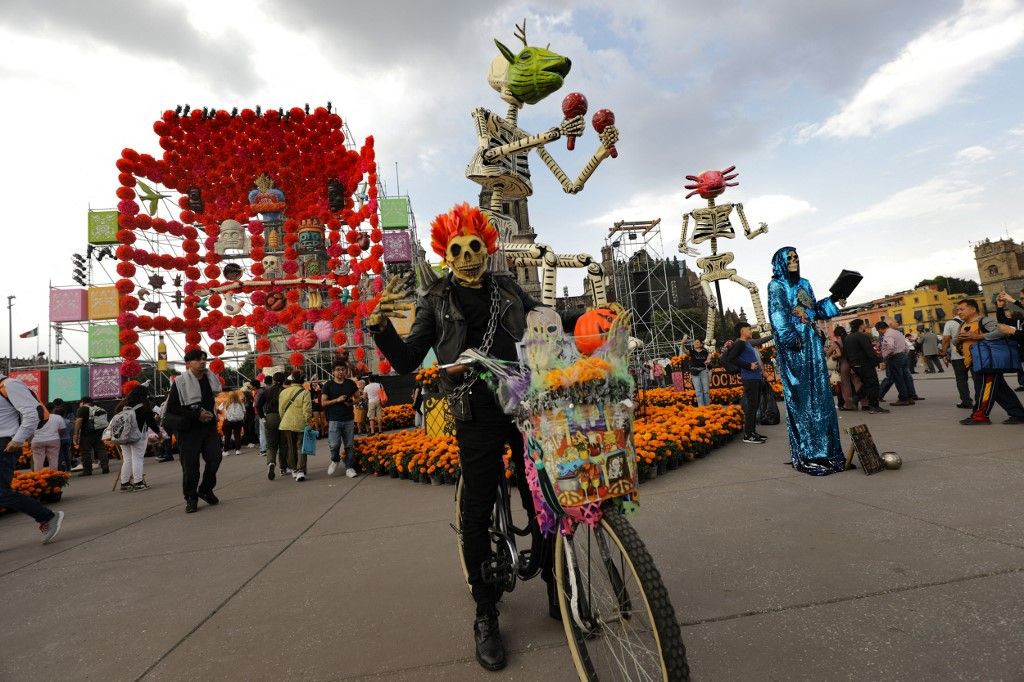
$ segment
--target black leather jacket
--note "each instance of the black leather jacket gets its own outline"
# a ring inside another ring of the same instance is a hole
[[[439,364],[452,364],[466,348],[466,321],[456,299],[450,274],[433,284],[417,302],[414,321],[409,334],[402,340],[388,319],[379,330],[374,330],[376,344],[398,373],[408,373],[418,369],[430,348],[434,348]],[[542,305],[525,293],[513,278],[505,276],[495,278],[501,298],[499,324],[516,340],[521,340],[525,332],[526,313]]]

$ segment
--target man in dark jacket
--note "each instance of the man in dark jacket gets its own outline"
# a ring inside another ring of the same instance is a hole
[[[462,352],[471,348],[499,359],[514,362],[518,360],[517,346],[526,331],[526,313],[541,305],[525,294],[512,277],[488,275],[486,268],[487,254],[497,251],[498,232],[479,210],[464,204],[436,218],[432,225],[432,246],[453,272],[430,285],[415,307],[415,318],[409,334],[401,339],[388,317],[411,307],[402,301],[406,296],[398,277],[389,282],[367,323],[378,347],[399,373],[416,371],[432,347],[441,366],[456,364]],[[460,365],[440,374],[440,382],[454,418],[462,465],[463,492],[461,513],[463,554],[476,607],[474,634],[477,662],[493,671],[505,667],[506,657],[498,625],[495,586],[484,581],[481,566],[491,555],[489,528],[503,467],[502,457],[506,444],[510,447],[517,471],[523,471],[523,436],[498,404],[494,395],[484,381],[478,381],[476,369]],[[550,557],[541,569],[548,586],[549,614],[558,617]],[[516,481],[530,522],[535,524],[532,497],[522,476]],[[533,548],[550,552],[550,546]]]
[[[856,395],[856,403],[863,399],[868,401],[868,412],[872,414],[888,413],[889,411],[880,407],[879,402],[879,382],[877,374],[877,367],[881,360],[875,352],[871,337],[863,332],[864,320],[856,319],[850,323],[851,332],[844,338],[843,351],[848,362],[861,381],[862,386]]]
[[[757,347],[770,340],[770,336],[753,340],[751,326],[745,322],[738,322],[735,327],[737,338],[724,355],[724,365],[739,367],[744,391],[743,407],[744,413],[744,430],[743,443],[764,444],[768,439],[756,431],[758,409],[760,404],[760,394],[763,377],[762,361]]]
[[[185,352],[184,359],[187,371],[176,379],[169,393],[166,414],[174,416],[179,424],[177,430],[181,464],[183,472],[183,494],[186,501],[186,514],[197,511],[199,498],[214,506],[220,502],[213,491],[216,485],[216,474],[222,459],[222,447],[215,416],[214,397],[222,388],[217,377],[206,368],[207,354],[198,348]],[[205,464],[201,480],[199,462],[201,456]]]

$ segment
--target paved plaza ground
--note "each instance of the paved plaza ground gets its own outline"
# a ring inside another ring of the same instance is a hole
[[[574,680],[561,625],[547,618],[540,580],[521,585],[500,608],[511,663],[505,671],[488,675],[476,665],[471,646],[472,605],[460,578],[450,523],[454,489],[372,477],[327,479],[325,442],[305,483],[266,480],[263,461],[255,452],[226,458],[220,473],[221,506],[184,515],[178,464],[147,464],[148,493],[111,493],[111,478],[74,479],[60,506],[68,515],[58,542],[42,547],[35,526],[26,517],[0,517],[0,680]],[[868,477],[857,471],[817,479],[791,470],[784,425],[762,429],[771,439],[764,447],[735,442],[643,486],[640,513],[635,520],[668,585],[697,680],[1024,680],[1024,426],[961,427],[951,378],[919,376],[919,391],[928,401],[878,416],[842,413],[841,426],[868,423],[880,448],[899,452],[905,467]]]

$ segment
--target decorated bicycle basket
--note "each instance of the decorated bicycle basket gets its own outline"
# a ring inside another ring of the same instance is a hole
[[[561,335],[560,322],[550,312],[532,313],[520,352],[522,362],[519,369],[489,365],[497,381],[496,392],[506,412],[514,416],[526,440],[526,475],[533,493],[541,530],[551,534],[559,520],[568,518],[594,526],[600,521],[602,504],[614,499],[629,512],[637,500],[637,462],[632,443],[633,409],[633,383],[628,370],[628,313],[620,310],[599,309],[588,312],[576,327],[576,336]],[[596,317],[599,321],[595,329],[590,323]]]

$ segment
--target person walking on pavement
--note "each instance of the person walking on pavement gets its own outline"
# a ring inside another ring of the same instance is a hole
[[[61,441],[65,433],[65,423],[62,415],[52,411],[43,426],[36,430],[31,442],[32,446],[33,471],[39,471],[46,467],[47,461],[50,469],[59,470],[59,456],[61,445]]]
[[[206,368],[207,354],[200,349],[191,349],[184,356],[187,371],[177,378],[169,394],[166,415],[178,423],[176,430],[179,440],[179,450],[183,476],[183,494],[186,501],[185,513],[195,513],[198,508],[198,499],[202,499],[210,505],[218,504],[219,500],[214,493],[216,485],[216,475],[222,460],[222,449],[215,416],[214,396],[221,391],[220,380]],[[200,479],[200,457],[205,465]]]
[[[954,317],[946,322],[944,326],[941,344],[940,355],[947,359],[953,369],[960,402],[955,406],[962,409],[974,409],[968,382],[968,369],[965,365],[963,357],[957,350],[957,338],[963,322],[961,315],[961,306],[958,302],[954,307]]]
[[[280,427],[281,439],[287,459],[287,468],[292,470],[294,479],[298,482],[305,481],[307,472],[307,457],[301,447],[304,428],[312,423],[312,405],[309,391],[303,385],[305,378],[301,372],[294,372],[290,378],[291,383],[283,389],[279,397]]]
[[[961,425],[991,425],[990,414],[993,406],[996,402],[1009,414],[1003,424],[1024,424],[1024,407],[1001,373],[986,373],[976,372],[972,370],[975,392],[975,401],[972,415],[960,421]],[[959,333],[960,351],[967,366],[972,367],[972,346],[979,340],[995,340],[1005,337],[996,321],[989,317],[981,316],[977,302],[972,299],[964,299],[960,304],[964,323]],[[1001,297],[996,302],[1001,307],[1006,303]]]
[[[266,376],[263,380],[263,384],[256,392],[254,396],[254,411],[257,424],[258,436],[259,453],[261,457],[265,457],[267,453],[265,400],[265,393],[272,387],[273,383],[272,377]]]
[[[851,331],[843,340],[843,346],[845,358],[849,362],[851,370],[860,380],[861,385],[859,390],[855,392],[855,401],[867,400],[868,405],[868,412],[872,414],[888,413],[890,411],[880,407],[879,386],[877,367],[881,360],[876,353],[870,336],[863,331],[864,321],[860,319],[855,319],[850,323]]]
[[[279,397],[284,388],[286,376],[282,370],[273,374],[271,386],[265,389],[260,397],[260,405],[258,409],[264,414],[264,422],[267,450],[267,476],[272,482],[275,478],[275,463],[279,464],[279,470],[282,475],[290,473],[285,450],[281,446],[280,426],[281,418],[279,410]]]
[[[83,469],[80,476],[92,476],[94,459],[99,461],[102,473],[109,473],[109,454],[102,440],[102,434],[109,421],[108,415],[104,409],[95,404],[90,396],[83,396],[80,402],[80,406],[76,415],[75,430],[73,443],[78,446]]]
[[[883,320],[874,325],[881,338],[881,355],[887,370],[887,375],[880,388],[880,398],[884,396],[892,385],[897,386],[898,400],[890,405],[897,406],[903,406],[914,405],[916,392],[908,363],[908,340],[898,329],[891,327]]]
[[[144,478],[144,459],[149,442],[158,439],[161,431],[152,406],[149,401],[146,387],[136,385],[115,409],[115,414],[125,411],[133,411],[139,431],[139,438],[134,441],[119,444],[123,455],[120,477],[120,490],[124,492],[149,490],[149,487]],[[154,435],[150,438],[147,431]]]
[[[29,389],[19,380],[8,378],[0,372],[0,383],[6,390],[6,399],[0,399],[0,507],[21,512],[33,518],[39,525],[43,544],[49,544],[60,531],[64,517],[64,511],[54,512],[32,497],[13,491],[11,485],[17,461],[25,444],[36,432],[40,419],[39,402]]]
[[[945,373],[939,358],[939,337],[930,329],[919,335],[919,341],[921,348],[921,352],[924,358],[926,365],[925,373]]]
[[[382,433],[383,415],[383,406],[387,399],[385,389],[375,378],[371,377],[363,389],[366,398],[367,406],[367,418],[369,422],[369,431],[371,435]]]
[[[222,406],[223,420],[222,424],[223,438],[223,452],[228,456],[233,449],[235,455],[239,455],[242,442],[242,437],[245,420],[245,407],[240,391],[228,391],[225,396],[225,400]]]
[[[736,323],[737,338],[723,358],[726,367],[733,366],[739,368],[744,392],[743,408],[744,414],[744,430],[743,443],[764,444],[768,439],[756,431],[757,413],[760,403],[760,393],[763,374],[761,359],[756,347],[767,342],[770,337],[753,340],[751,326],[745,322]]]
[[[345,456],[344,462],[346,477],[356,478],[354,436],[354,402],[357,391],[356,385],[349,377],[349,367],[346,363],[336,362],[332,369],[332,380],[325,383],[322,390],[321,403],[328,422],[328,442],[330,454],[330,462],[327,473],[329,477],[335,473],[340,462],[340,450],[343,445]]]

